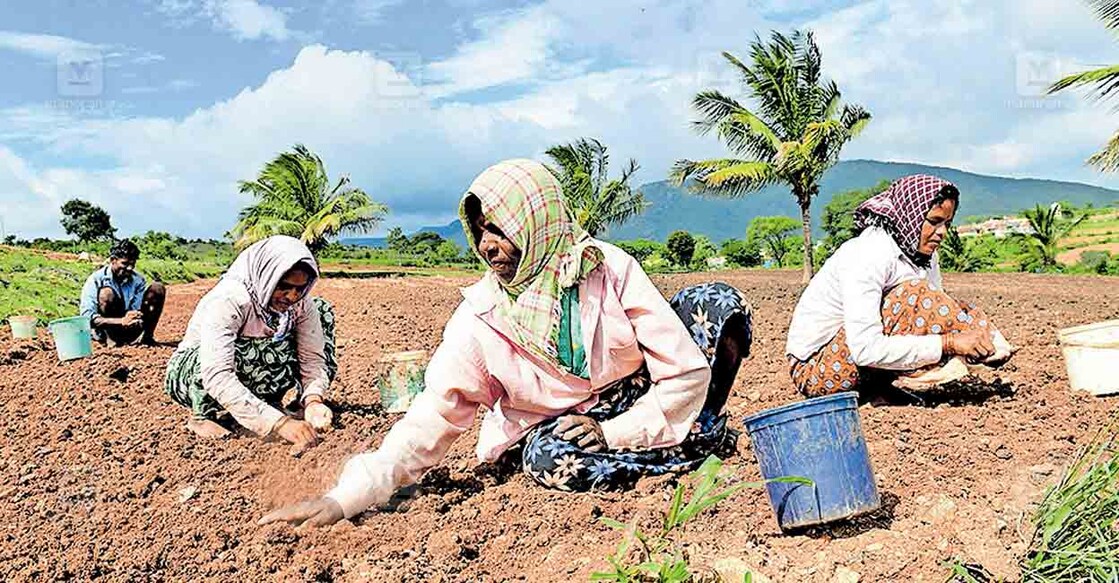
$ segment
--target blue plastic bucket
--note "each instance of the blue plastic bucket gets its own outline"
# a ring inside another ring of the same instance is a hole
[[[48,327],[54,339],[59,360],[64,361],[90,356],[93,351],[89,317],[79,316],[51,321]]]
[[[848,392],[803,401],[764,411],[746,418],[744,422],[755,452],[763,478],[770,479],[786,476],[796,476],[811,479],[815,484],[775,483],[766,484],[769,498],[781,528],[787,530],[841,520],[876,510],[881,504],[861,427],[856,394]]]

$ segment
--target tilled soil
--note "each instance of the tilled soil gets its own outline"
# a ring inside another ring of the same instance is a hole
[[[406,278],[382,280],[327,280],[316,290],[336,305],[341,366],[333,397],[338,404],[337,427],[318,448],[294,459],[286,445],[243,434],[221,441],[202,441],[185,431],[186,412],[170,402],[161,389],[164,366],[174,347],[97,349],[93,358],[59,364],[43,332],[39,342],[16,344],[3,331],[0,356],[0,573],[4,580],[90,580],[585,581],[617,544],[619,534],[598,523],[599,515],[653,526],[667,502],[672,480],[649,480],[628,493],[566,494],[542,490],[514,471],[477,466],[473,454],[476,429],[456,443],[448,459],[424,479],[414,496],[395,510],[373,512],[326,530],[298,530],[278,525],[258,528],[254,521],[273,507],[329,488],[347,456],[376,444],[398,416],[383,413],[373,386],[377,356],[388,351],[434,348],[467,279]],[[943,581],[947,572],[943,562],[955,556],[1013,578],[1015,558],[1027,548],[1030,508],[1113,410],[1115,401],[1071,392],[1056,338],[1057,328],[1118,317],[1117,279],[988,274],[949,277],[949,290],[979,303],[1021,349],[1014,362],[986,385],[932,398],[926,406],[860,408],[863,424],[885,506],[878,514],[845,525],[792,536],[781,535],[762,490],[746,490],[685,527],[681,540],[696,570],[728,574],[747,568],[772,581]],[[800,289],[798,273],[753,271],[654,278],[664,292],[717,277],[743,290],[755,307],[754,353],[740,371],[728,409],[738,429],[744,415],[796,400],[783,357],[784,332]],[[170,341],[180,338],[194,305],[211,283],[172,286],[159,338]],[[749,441],[744,435],[729,462],[742,480],[759,478]]]

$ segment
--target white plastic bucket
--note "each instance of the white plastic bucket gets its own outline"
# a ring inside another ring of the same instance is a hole
[[[1119,319],[1063,329],[1058,332],[1070,382],[1073,389],[1086,391],[1097,396],[1119,393]]]
[[[407,411],[414,398],[424,389],[424,374],[426,366],[427,355],[426,351],[418,350],[390,354],[378,360],[381,365],[387,365],[388,370],[377,378],[376,384],[382,404],[386,412],[393,413],[401,413]]]
[[[12,335],[14,339],[27,340],[34,340],[37,336],[37,318],[33,316],[12,316],[8,318]]]

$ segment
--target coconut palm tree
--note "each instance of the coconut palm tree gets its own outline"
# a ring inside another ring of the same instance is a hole
[[[692,180],[691,189],[696,193],[738,198],[773,184],[788,184],[801,210],[805,283],[812,277],[813,269],[810,218],[811,199],[818,194],[820,178],[826,170],[836,163],[843,146],[860,133],[871,118],[871,114],[858,105],[842,104],[840,91],[835,83],[821,79],[821,53],[810,32],[794,31],[790,36],[775,31],[767,43],[757,37],[750,45],[750,65],[727,51],[723,56],[742,78],[755,107],[750,108],[716,90],[703,91],[694,98],[693,105],[702,118],[693,124],[700,136],[713,132],[730,150],[732,157],[699,161],[678,160],[670,172],[670,179],[679,186]]]
[[[631,158],[618,179],[609,179],[608,174],[609,159],[606,146],[595,139],[582,138],[572,143],[554,146],[545,152],[556,165],[548,167],[562,184],[564,197],[577,222],[592,236],[596,236],[611,225],[620,225],[645,210],[648,204],[640,192],[633,190],[628,182],[640,166]]]
[[[1026,236],[1031,254],[1038,259],[1043,269],[1050,269],[1057,266],[1056,257],[1058,253],[1060,241],[1088,217],[1086,213],[1066,219],[1059,203],[1054,203],[1046,209],[1039,204],[1033,209],[1026,210],[1023,214],[1028,220],[1033,232]]]
[[[1094,98],[1101,100],[1110,97],[1119,87],[1119,65],[1111,65],[1066,76],[1049,87],[1048,92],[1052,94],[1073,87],[1090,86],[1094,88]],[[1089,157],[1087,163],[1102,171],[1109,172],[1119,170],[1119,131],[1113,134],[1108,143],[1103,149]],[[1119,0],[1086,0],[1087,4],[1096,12],[1098,18],[1110,29],[1119,29]]]
[[[358,233],[368,231],[377,226],[389,210],[385,205],[374,201],[362,190],[353,186],[345,175],[332,185],[321,158],[302,145],[297,143],[292,151],[282,153],[264,166],[254,181],[239,181],[240,192],[251,194],[256,202],[241,211],[239,220],[230,233],[239,249],[269,236],[282,234],[299,238],[314,252],[321,250],[331,238],[341,233]]]

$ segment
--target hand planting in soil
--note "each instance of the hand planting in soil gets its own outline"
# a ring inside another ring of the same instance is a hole
[[[198,303],[188,325],[186,335],[167,365],[164,388],[176,403],[191,409],[189,428],[202,437],[222,437],[228,433],[213,421],[223,409],[240,424],[260,436],[275,435],[293,445],[292,455],[299,455],[318,442],[318,431],[329,429],[334,416],[323,400],[336,371],[333,307],[322,299],[308,296],[318,279],[317,263],[305,245],[293,237],[273,236],[252,245],[239,255],[227,273]],[[288,389],[302,386],[303,420],[286,416],[279,408]]]
[[[281,508],[269,513],[260,519],[257,524],[262,526],[276,522],[285,522],[297,526],[307,525],[308,526],[319,527],[332,525],[343,519],[343,512],[338,503],[328,498],[322,497],[303,501],[299,503]]]

